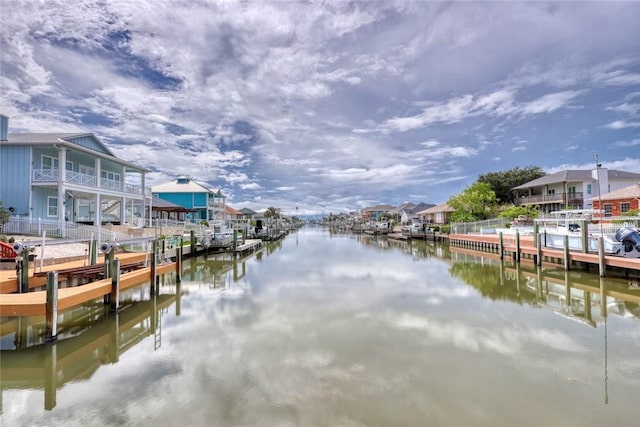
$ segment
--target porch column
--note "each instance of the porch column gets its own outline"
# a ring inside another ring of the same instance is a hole
[[[121,226],[125,222],[127,221],[126,214],[126,206],[127,198],[125,197],[121,197],[120,204],[120,210],[119,208],[120,214],[120,218]]]
[[[62,237],[66,238],[65,219],[66,212],[65,208],[66,200],[65,201],[66,193],[65,189],[66,167],[66,148],[60,148],[58,151],[58,174],[57,197],[57,212],[59,224],[60,224]]]
[[[140,172],[140,184],[142,195],[142,220],[143,220],[142,224],[143,228],[147,222],[147,206],[145,180],[145,172]],[[148,220],[149,218],[149,227],[151,227],[151,199],[149,205]]]
[[[95,159],[95,165],[96,183],[96,187],[99,188],[101,187],[101,182],[100,184],[101,176],[101,160],[99,157]]]
[[[94,204],[94,209],[95,209],[93,221],[94,221],[94,226],[98,228],[98,233],[97,240],[102,242],[101,233],[101,197],[99,193],[97,193],[96,195],[95,193]]]

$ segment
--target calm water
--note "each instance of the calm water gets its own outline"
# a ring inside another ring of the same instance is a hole
[[[627,426],[640,424],[640,292],[624,281],[605,281],[610,295],[602,305],[597,276],[528,267],[465,255],[460,249],[423,244],[394,243],[361,236],[337,235],[318,228],[306,228],[236,263],[212,257],[185,260],[181,297],[176,299],[175,277],[163,277],[160,297],[150,299],[148,285],[127,294],[130,304],[117,316],[101,319],[102,304],[67,314],[60,322],[63,337],[54,345],[29,345],[38,340],[39,328],[23,322],[29,334],[21,338],[25,349],[15,351],[15,334],[2,337],[2,426],[76,425],[233,426]]]

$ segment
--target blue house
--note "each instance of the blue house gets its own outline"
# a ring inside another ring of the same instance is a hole
[[[0,199],[4,208],[9,210],[12,215],[28,217],[32,219],[52,220],[91,224],[131,222],[144,214],[145,175],[148,170],[116,157],[98,137],[91,133],[8,133],[9,117],[0,114]]]
[[[197,182],[187,177],[179,177],[174,181],[152,186],[151,191],[154,198],[159,198],[173,203],[188,209],[193,210],[193,213],[187,215],[190,220],[224,220],[226,211],[225,204],[225,197],[219,189],[212,189],[202,183]]]

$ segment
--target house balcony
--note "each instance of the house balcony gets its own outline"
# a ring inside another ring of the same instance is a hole
[[[92,193],[96,188],[111,191],[135,195],[142,195],[142,187],[126,183],[116,180],[111,180],[104,178],[99,179],[95,176],[72,171],[65,171],[65,183],[72,184],[85,188]],[[59,169],[34,169],[32,172],[32,183],[57,185],[59,177]]]
[[[542,195],[537,195],[525,196],[515,199],[515,205],[537,205],[557,203],[564,204],[582,204],[584,201],[583,193],[579,192],[573,192],[571,193],[558,193]]]

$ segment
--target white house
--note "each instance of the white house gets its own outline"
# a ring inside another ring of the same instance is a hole
[[[515,205],[523,205],[536,206],[542,212],[546,213],[566,209],[593,209],[593,198],[607,193],[640,183],[640,174],[604,168],[597,168],[593,170],[567,170],[544,176],[511,189],[516,193]]]

